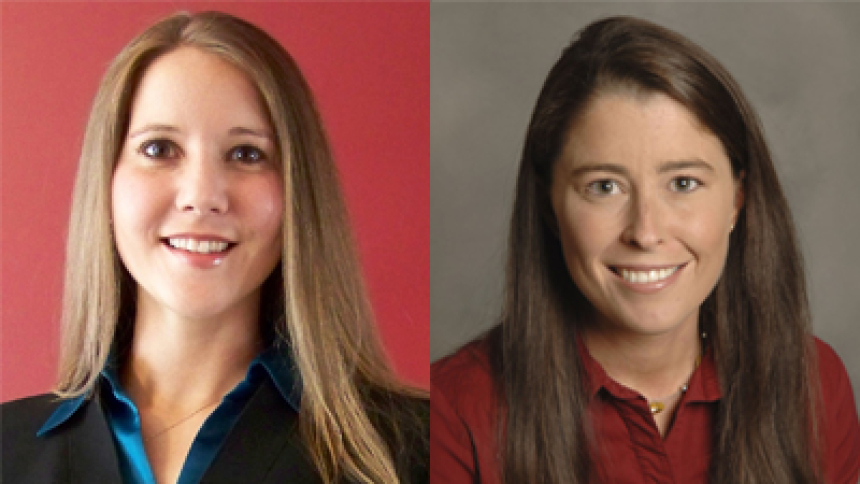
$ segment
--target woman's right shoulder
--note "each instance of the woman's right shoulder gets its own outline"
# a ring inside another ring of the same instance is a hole
[[[55,394],[44,394],[3,403],[0,407],[0,454],[3,462],[0,471],[0,482],[61,482],[59,471],[65,469],[62,454],[58,449],[64,447],[62,439],[47,437],[42,439],[36,435],[62,402]]]
[[[431,401],[438,395],[443,397],[456,407],[470,406],[470,402],[480,405],[484,411],[494,397],[495,392],[489,353],[489,342],[485,339],[480,339],[467,344],[454,353],[439,360],[431,365]]]
[[[496,439],[498,422],[495,385],[493,379],[489,344],[485,339],[469,343],[453,354],[434,363],[431,368],[430,445],[432,460],[430,479],[431,484],[463,484],[477,482],[499,482]]]
[[[53,394],[43,394],[5,402],[0,405],[0,426],[2,430],[3,441],[7,442],[6,438],[25,439],[29,437],[35,438],[38,431],[63,401]]]

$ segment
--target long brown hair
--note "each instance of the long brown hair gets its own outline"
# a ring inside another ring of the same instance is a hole
[[[424,397],[423,393],[400,384],[388,366],[376,333],[374,319],[364,288],[335,167],[323,127],[310,89],[294,61],[278,42],[248,22],[223,13],[176,14],[157,23],[127,45],[110,66],[99,87],[87,127],[75,185],[67,249],[61,364],[56,393],[64,398],[88,393],[93,387],[113,345],[121,353],[132,332],[135,285],[117,255],[110,225],[110,182],[129,123],[132,97],[146,69],[155,59],[179,47],[190,46],[221,57],[242,70],[258,90],[276,137],[285,190],[282,261],[263,285],[261,324],[271,343],[288,345],[303,384],[299,424],[308,452],[326,483],[345,478],[360,482],[399,482],[396,459],[422,420],[402,405],[393,405],[391,396]]]
[[[803,267],[788,206],[780,186],[758,118],[731,75],[711,55],[681,35],[648,22],[623,16],[599,20],[583,29],[552,68],[541,91],[527,131],[519,172],[509,240],[505,293],[501,324],[489,333],[491,359],[504,423],[499,430],[502,472],[506,483],[593,483],[599,476],[596,462],[590,456],[595,440],[585,416],[584,374],[575,337],[592,309],[567,272],[560,244],[547,220],[552,169],[572,124],[593,98],[609,91],[660,92],[683,104],[720,140],[729,157],[735,177],[743,176],[745,203],[733,230],[723,276],[701,306],[699,325],[708,335],[716,359],[722,394],[717,410],[710,482],[722,484],[781,483],[816,483],[821,481],[816,419],[819,389],[811,375],[817,374]]]

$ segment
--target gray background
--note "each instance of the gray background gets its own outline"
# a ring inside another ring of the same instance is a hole
[[[717,57],[739,81],[759,113],[797,224],[805,258],[816,334],[833,346],[846,364],[857,392],[860,387],[860,249],[860,25],[860,4],[681,4],[665,3],[597,4],[521,3],[469,4],[432,4],[431,149],[431,228],[432,360],[444,355],[493,325],[498,315],[508,219],[511,211],[516,169],[529,116],[546,73],[578,29],[600,17],[621,13],[649,19],[686,35]]]

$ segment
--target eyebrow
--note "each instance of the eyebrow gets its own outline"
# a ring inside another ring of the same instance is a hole
[[[274,142],[274,136],[267,130],[255,129],[244,127],[234,127],[229,130],[227,134],[234,135],[249,135],[267,139],[268,140]]]
[[[692,159],[688,160],[670,161],[661,164],[657,170],[659,174],[687,169],[703,169],[707,171],[714,172],[713,166],[703,160],[697,159]],[[629,171],[625,166],[611,163],[589,163],[575,168],[571,173],[571,177],[578,177],[586,173],[599,171],[604,172],[616,173],[625,176],[629,176]]]
[[[177,127],[163,124],[150,124],[129,133],[128,138],[134,138],[146,133],[157,132],[176,133],[180,131]],[[241,135],[248,135],[263,138],[268,140],[274,142],[274,137],[269,131],[260,129],[255,129],[244,127],[234,127],[228,130],[228,135],[234,136]]]
[[[712,165],[700,159],[692,159],[688,160],[672,161],[664,163],[658,168],[658,173],[663,173],[687,169],[703,169],[707,171],[713,172],[715,171]]]
[[[178,128],[169,125],[157,124],[151,124],[143,127],[134,131],[129,132],[128,137],[130,138],[134,138],[146,133],[151,132],[179,132]]]

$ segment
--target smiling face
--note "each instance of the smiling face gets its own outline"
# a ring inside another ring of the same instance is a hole
[[[284,188],[271,127],[255,88],[242,72],[218,57],[186,46],[158,58],[145,72],[133,100],[129,128],[112,179],[112,219],[117,248],[124,265],[138,285],[138,310],[142,306],[193,320],[240,314],[256,317],[260,288],[281,257],[282,244],[281,231],[284,209]]]
[[[635,95],[623,93],[598,94],[573,126],[553,170],[551,199],[565,260],[574,282],[595,308],[599,325],[606,329],[653,335],[696,327],[700,305],[716,285],[725,263],[730,232],[743,201],[741,183],[734,178],[729,160],[719,140],[682,105],[661,93]]]

